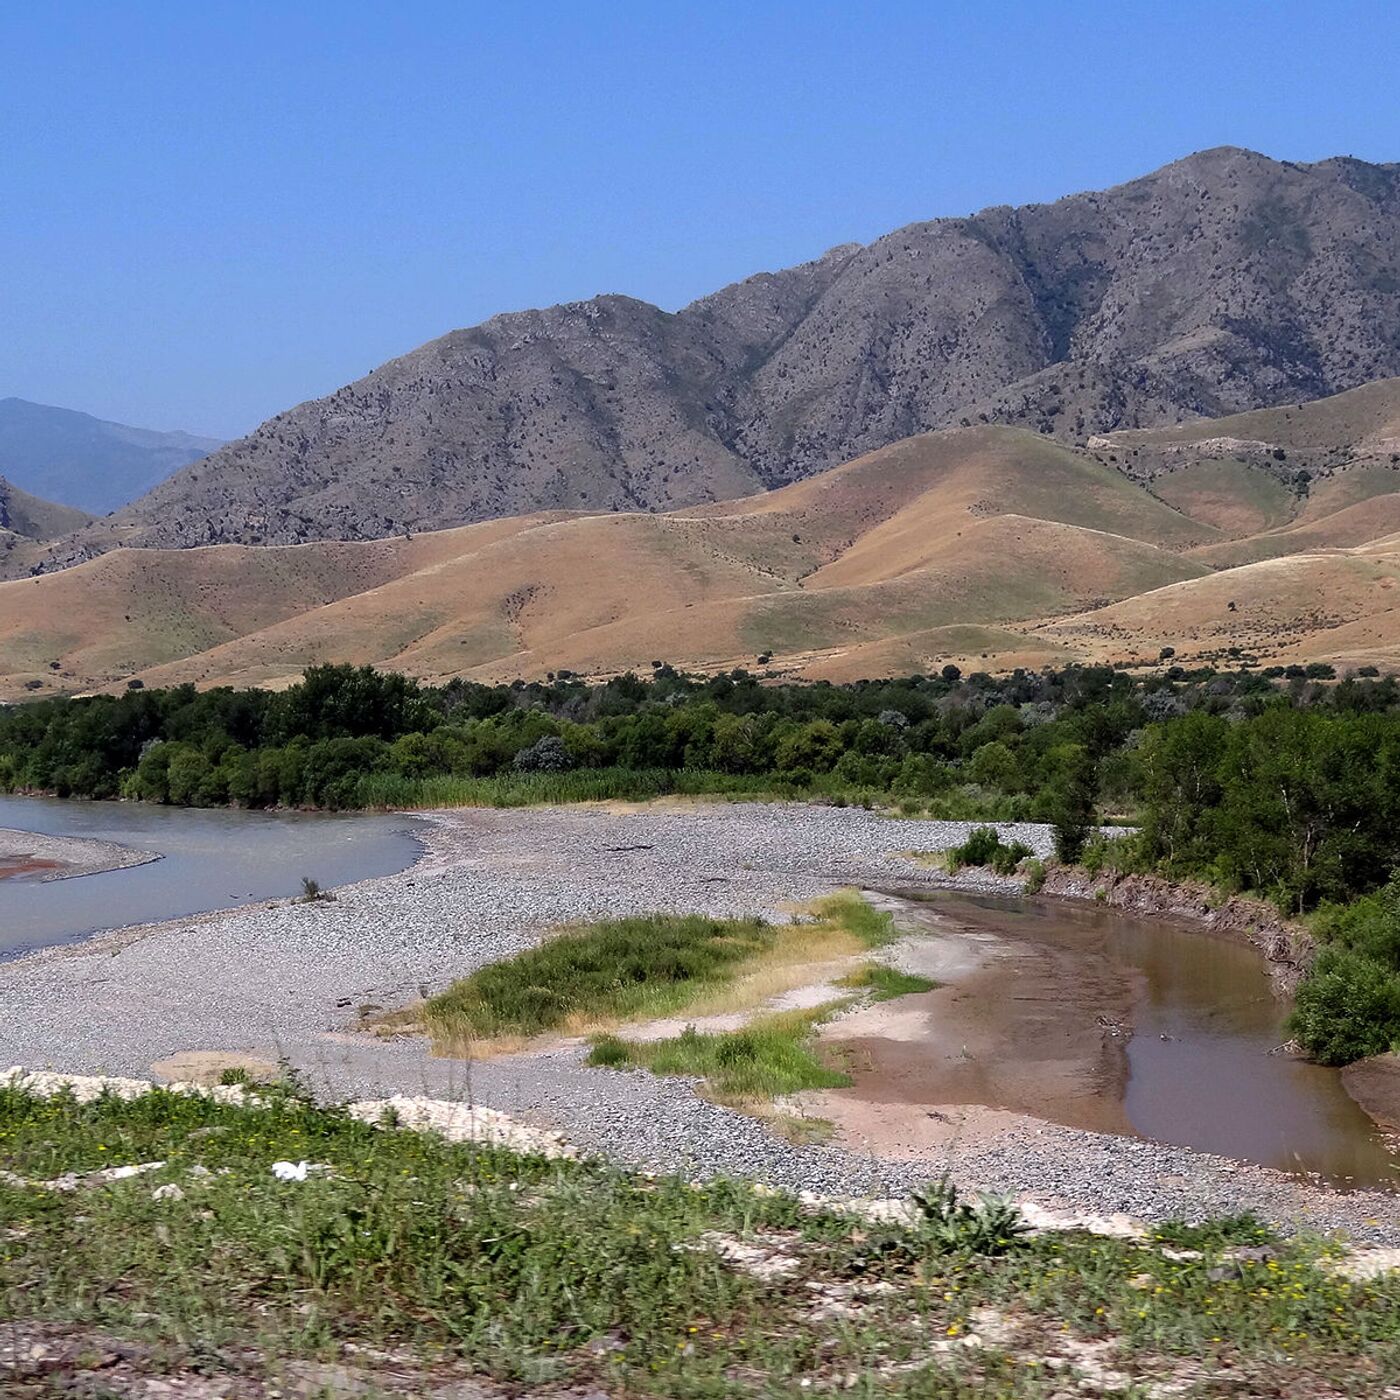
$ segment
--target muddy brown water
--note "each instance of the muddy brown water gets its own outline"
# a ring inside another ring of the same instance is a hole
[[[925,928],[936,947],[972,947],[977,953],[936,991],[895,1004],[927,1012],[917,1036],[907,1015],[898,1037],[854,1041],[857,1094],[872,1101],[988,1105],[1093,1130],[1126,1133],[1294,1172],[1318,1175],[1337,1185],[1400,1185],[1400,1159],[1348,1092],[1338,1071],[1304,1062],[1282,1051],[1288,1006],[1275,996],[1262,959],[1252,948],[1167,922],[1054,900],[918,893],[900,899],[900,922]]]

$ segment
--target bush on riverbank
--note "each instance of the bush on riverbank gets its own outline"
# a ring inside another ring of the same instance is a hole
[[[1076,1367],[1129,1376],[1145,1393],[1184,1393],[1203,1376],[1226,1376],[1235,1394],[1378,1395],[1400,1375],[1400,1279],[1354,1281],[1329,1271],[1317,1242],[1264,1240],[1260,1258],[1227,1253],[1238,1232],[1195,1226],[1189,1256],[1152,1242],[1072,1234],[1031,1237],[953,1228],[941,1203],[904,1221],[869,1220],[742,1182],[637,1175],[598,1163],[555,1162],[406,1131],[384,1131],[287,1096],[247,1108],[160,1090],[129,1103],[112,1097],[84,1104],[0,1089],[0,1300],[5,1308],[6,1396],[215,1392],[435,1394],[470,1385],[634,1395],[778,1400],[837,1393],[1049,1400],[1077,1386]],[[104,1184],[83,1174],[147,1163],[156,1169]],[[310,1163],[303,1179],[275,1176],[277,1162]],[[66,1172],[84,1180],[70,1192],[39,1185]]]
[[[1390,1050],[1400,1043],[1400,876],[1393,875],[1383,890],[1344,906],[1325,907],[1311,922],[1311,930],[1322,946],[1297,993],[1290,1027],[1307,1053],[1323,1064],[1342,1065]]]
[[[990,867],[997,874],[1008,876],[1014,873],[1022,861],[1034,855],[1030,847],[1019,841],[1003,843],[999,833],[994,827],[985,826],[974,829],[963,844],[950,848],[947,854],[947,868],[954,873],[965,867]]]

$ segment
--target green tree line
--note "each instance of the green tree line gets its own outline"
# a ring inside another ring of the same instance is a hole
[[[436,688],[365,667],[319,666],[285,691],[178,688],[26,703],[0,709],[0,790],[209,806],[348,808],[458,800],[487,802],[691,791],[766,793],[896,806],[908,815],[1053,822],[1061,858],[1207,880],[1226,891],[1251,891],[1316,921],[1325,948],[1298,999],[1297,1033],[1317,1057],[1341,1063],[1400,1037],[1400,688],[1389,678],[1360,676],[1334,681],[1324,668],[1221,673],[1174,668],[1145,678],[1094,666],[994,676],[956,671],[847,685],[768,684],[741,670],[714,677],[687,676],[657,662],[649,676],[625,675],[595,686],[568,676],[495,687],[457,681]],[[1137,831],[1108,843],[1094,834],[1104,812],[1121,814]]]

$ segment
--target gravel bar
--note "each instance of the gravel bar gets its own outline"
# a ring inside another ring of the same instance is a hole
[[[0,828],[0,861],[31,859],[43,862],[54,862],[57,868],[41,877],[46,881],[72,878],[134,867],[162,859],[160,853],[95,839],[45,834],[9,828]]]
[[[342,888],[333,903],[267,903],[125,931],[0,965],[0,1065],[150,1077],[152,1063],[189,1050],[237,1051],[287,1060],[325,1094],[349,1100],[407,1093],[468,1100],[559,1130],[582,1148],[655,1170],[757,1177],[776,1185],[837,1195],[898,1195],[946,1168],[966,1187],[1012,1193],[1056,1209],[1164,1218],[1254,1210],[1284,1226],[1345,1231],[1361,1242],[1400,1243],[1400,1201],[1383,1192],[1340,1193],[1264,1169],[1180,1148],[1046,1124],[955,1146],[940,1161],[892,1162],[832,1147],[794,1147],[775,1138],[758,1122],[703,1100],[689,1081],[585,1067],[576,1047],[477,1063],[432,1058],[419,1038],[376,1040],[355,1030],[362,1007],[393,1008],[531,944],[548,928],[570,921],[656,911],[782,917],[792,906],[844,885],[1015,889],[1014,883],[975,871],[952,879],[897,854],[946,848],[963,840],[973,824],[887,818],[861,809],[788,804],[721,803],[419,813],[425,854],[404,873]],[[1048,853],[1047,828],[1002,823],[1003,837]]]

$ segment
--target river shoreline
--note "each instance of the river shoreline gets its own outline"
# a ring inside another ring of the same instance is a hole
[[[761,1177],[782,1185],[843,1194],[899,1195],[947,1169],[967,1188],[1009,1192],[1052,1208],[1120,1212],[1147,1219],[1256,1210],[1288,1227],[1347,1231],[1360,1240],[1400,1243],[1395,1197],[1379,1192],[1336,1193],[1297,1178],[1185,1149],[1025,1118],[996,1124],[995,1113],[957,1115],[964,1130],[914,1158],[879,1157],[858,1146],[795,1147],[772,1136],[760,1123],[704,1101],[687,1081],[587,1068],[576,1046],[491,1062],[435,1059],[419,1038],[380,1039],[365,1032],[369,1020],[529,945],[551,926],[591,917],[662,910],[784,917],[790,908],[838,887],[960,889],[1016,894],[1018,883],[973,871],[955,878],[915,866],[897,852],[955,844],[975,825],[886,818],[855,809],[747,803],[458,811],[419,814],[424,851],[403,873],[342,887],[333,903],[271,902],[127,929],[0,964],[0,992],[9,1013],[0,1030],[0,1064],[158,1078],[153,1065],[189,1053],[236,1053],[289,1064],[327,1098],[358,1098],[398,1091],[469,1100],[563,1132],[580,1147],[651,1169]],[[1050,834],[1043,828],[1021,825],[1006,832],[1045,855]]]
[[[136,867],[162,859],[161,854],[111,842],[72,836],[56,836],[18,829],[0,827],[0,879],[33,877],[46,881],[76,878]]]

